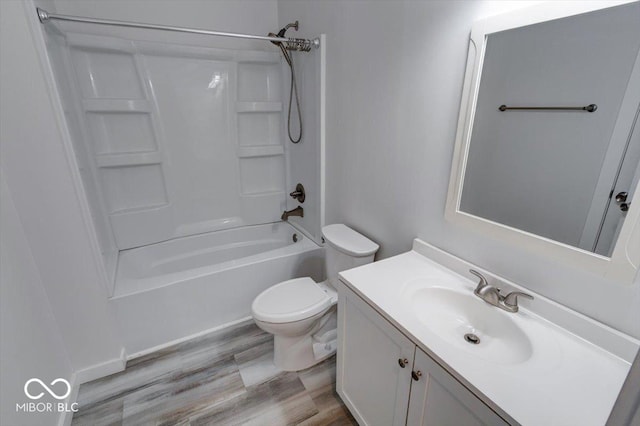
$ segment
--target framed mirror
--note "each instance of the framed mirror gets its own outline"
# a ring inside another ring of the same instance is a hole
[[[640,1],[608,1],[604,2],[549,2],[475,23],[472,31],[445,216],[452,221],[517,245],[628,283],[632,282],[640,263],[640,198],[634,203],[640,176]]]

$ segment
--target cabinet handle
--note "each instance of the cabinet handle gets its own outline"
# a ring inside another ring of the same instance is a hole
[[[422,375],[421,371],[417,370],[419,371],[412,371],[411,375],[413,379],[413,380],[418,381],[419,379]]]
[[[409,361],[405,358],[401,358],[397,360],[401,368],[405,368]]]

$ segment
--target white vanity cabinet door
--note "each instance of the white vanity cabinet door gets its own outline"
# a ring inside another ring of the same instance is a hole
[[[407,421],[407,426],[499,426],[508,424],[420,349],[416,349],[413,371],[422,372],[418,380],[412,382]]]
[[[337,362],[337,391],[355,418],[361,426],[405,426],[411,380],[411,370],[415,349],[414,344],[361,299],[349,290],[340,293],[338,311],[339,318],[338,323],[339,340]],[[401,367],[399,360],[407,360],[405,367]]]

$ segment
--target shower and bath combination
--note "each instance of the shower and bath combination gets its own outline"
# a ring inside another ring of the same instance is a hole
[[[60,101],[75,119],[69,121],[70,164],[90,171],[77,177],[85,190],[87,204],[91,209],[97,246],[96,256],[106,271],[105,287],[129,353],[138,353],[203,330],[215,328],[244,315],[254,297],[275,282],[286,281],[301,273],[313,276],[317,264],[305,260],[320,258],[323,252],[319,242],[321,197],[314,199],[320,185],[321,156],[308,151],[322,152],[317,123],[306,123],[304,137],[310,143],[304,151],[287,144],[283,130],[287,97],[281,48],[288,65],[293,67],[292,51],[313,52],[320,46],[320,39],[292,38],[294,22],[272,35],[243,34],[184,27],[58,14],[37,8],[37,15],[43,25],[57,28],[44,32]],[[249,48],[198,42],[192,45],[186,36],[176,41],[150,33],[139,41],[137,33],[93,30],[94,25],[251,40]],[[308,70],[310,83],[321,71],[321,52]],[[295,199],[292,210],[281,216],[285,193]],[[287,187],[302,179],[314,197],[308,197],[304,211],[305,187]],[[291,136],[299,140],[295,112],[291,110]],[[308,99],[311,108],[321,101],[321,88],[309,88],[319,95]],[[207,85],[217,76],[227,83],[217,87],[215,94]],[[302,77],[299,61],[294,86],[298,106],[297,80]],[[154,323],[171,325],[150,335]],[[308,235],[292,244],[292,234],[302,232]],[[153,306],[159,300],[165,301],[162,309]],[[278,44],[257,46],[259,40]],[[295,160],[296,170],[287,169]],[[291,93],[290,108],[295,108]]]

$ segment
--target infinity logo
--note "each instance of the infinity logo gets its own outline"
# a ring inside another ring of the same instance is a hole
[[[62,378],[58,378],[50,383],[51,387],[60,382],[64,383],[67,387],[66,392],[62,395],[58,395],[41,380],[37,378],[31,378],[25,383],[24,388],[24,392],[27,397],[33,400],[40,399],[44,395],[44,391],[35,396],[29,393],[28,387],[32,382],[36,382],[40,384],[51,396],[59,400],[65,399],[70,395],[71,391],[71,387],[70,383],[66,380]]]

